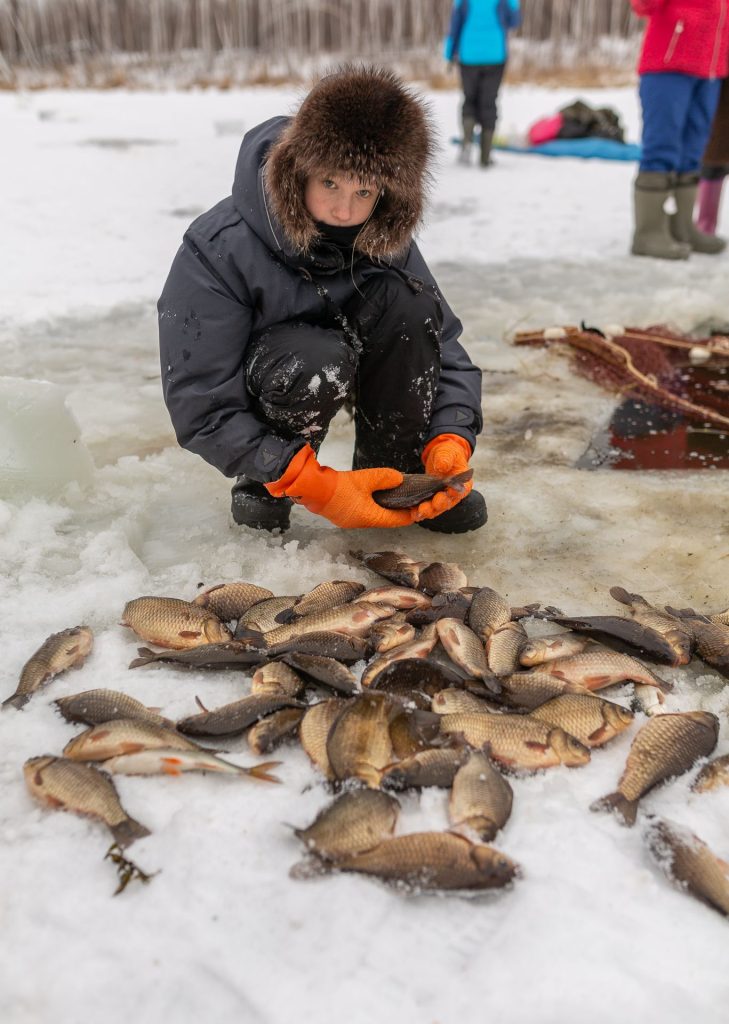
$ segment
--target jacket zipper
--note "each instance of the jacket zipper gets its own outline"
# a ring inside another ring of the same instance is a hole
[[[725,0],[721,0],[719,20],[717,27],[710,71],[710,78],[716,78],[716,69],[718,61],[720,43],[721,41],[726,13],[726,4]]]
[[[668,63],[672,58],[680,37],[684,30],[684,24],[683,19],[678,19],[675,25],[674,31],[664,56],[664,63]]]

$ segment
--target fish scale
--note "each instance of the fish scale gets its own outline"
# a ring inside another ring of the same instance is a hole
[[[93,647],[93,634],[90,628],[82,625],[51,634],[25,664],[22,670],[16,691],[10,697],[3,701],[2,706],[20,708],[28,701],[36,690],[50,679],[72,667],[81,667]]]
[[[27,787],[32,796],[49,807],[99,819],[109,828],[119,846],[128,846],[136,839],[150,834],[149,830],[129,816],[121,805],[116,789],[108,777],[90,765],[50,756],[30,758],[24,765],[24,774]]]
[[[366,602],[356,602],[322,612],[303,616],[291,623],[280,626],[265,633],[264,642],[267,649],[308,633],[331,631],[364,636],[376,621],[387,618],[396,610],[386,605],[377,605]]]
[[[685,773],[700,758],[712,752],[716,745],[720,721],[714,714],[699,711],[663,714],[650,719],[639,731],[634,739],[616,791],[592,804],[592,810],[614,810],[626,825],[632,825],[635,821],[639,799],[663,780]]]
[[[590,752],[584,745],[560,728],[552,726],[526,715],[502,714],[477,714],[459,713],[442,716],[441,732],[448,735],[462,734],[466,742],[478,749],[490,743],[490,755],[496,761],[508,767],[529,770],[550,767],[561,763],[571,767],[587,763],[590,759]]]
[[[398,882],[416,889],[431,890],[483,889],[501,887],[512,881],[518,873],[518,867],[510,858],[491,847],[473,843],[463,837],[448,832],[424,832],[405,835],[386,840],[370,851],[338,859],[333,865],[336,870],[357,872],[374,875],[385,880]]]

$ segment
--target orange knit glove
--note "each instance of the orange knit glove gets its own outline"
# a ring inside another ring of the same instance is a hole
[[[468,463],[472,453],[471,447],[466,439],[457,435],[447,433],[438,435],[427,444],[422,453],[422,458],[427,474],[446,477],[465,472],[468,468]]]
[[[379,506],[372,497],[372,491],[397,487],[403,481],[403,474],[394,469],[378,468],[342,472],[320,466],[311,447],[307,444],[295,454],[281,479],[265,485],[272,497],[287,496],[342,528],[385,527],[401,527],[411,525],[420,509],[388,510]]]

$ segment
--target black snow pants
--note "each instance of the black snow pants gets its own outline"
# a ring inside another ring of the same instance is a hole
[[[392,269],[363,284],[360,295],[342,310],[353,332],[336,325],[314,325],[301,321],[287,321],[264,330],[253,339],[245,370],[246,384],[256,403],[256,414],[285,438],[303,437],[317,452],[336,413],[348,399],[354,406],[355,438],[353,469],[388,466],[404,472],[423,472],[421,456],[434,406],[440,373],[440,341],[443,319],[440,300],[432,287]]]
[[[493,132],[497,122],[497,98],[505,68],[505,63],[485,65],[460,65],[460,69],[464,99],[462,110],[463,119],[473,119],[483,130]]]

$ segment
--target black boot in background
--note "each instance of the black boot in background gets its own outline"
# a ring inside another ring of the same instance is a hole
[[[479,491],[472,490],[466,497],[454,507],[432,519],[420,521],[417,525],[430,531],[451,534],[465,533],[479,529],[486,524],[488,517],[485,500]]]
[[[290,524],[290,512],[293,501],[288,498],[273,498],[261,482],[249,480],[244,476],[239,476],[232,489],[231,514],[236,524],[269,531],[277,529],[284,531],[288,529]]]

